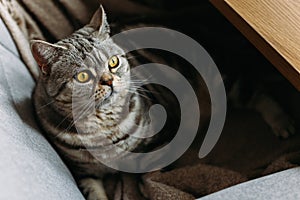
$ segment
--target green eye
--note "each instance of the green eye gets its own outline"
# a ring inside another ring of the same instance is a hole
[[[114,57],[110,58],[109,62],[108,62],[110,70],[111,69],[113,69],[119,66],[120,62],[119,63],[119,58],[116,56],[112,56]]]
[[[75,78],[78,82],[82,83],[86,83],[90,81],[91,80],[91,76],[89,71],[81,71],[83,72],[79,72],[76,76]]]

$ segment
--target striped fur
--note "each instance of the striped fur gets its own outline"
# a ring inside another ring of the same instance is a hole
[[[127,152],[136,150],[147,142],[134,137],[133,134],[141,130],[136,127],[148,124],[147,118],[140,117],[145,113],[146,105],[132,85],[130,77],[130,67],[123,50],[114,43],[109,37],[109,32],[104,11],[101,7],[93,18],[90,24],[79,30],[67,38],[62,40],[55,44],[51,44],[41,41],[32,41],[32,52],[41,69],[41,75],[33,96],[37,115],[39,121],[45,131],[48,138],[63,158],[80,184],[87,186],[82,190],[86,193],[94,185],[100,186],[91,180],[87,181],[83,179],[87,177],[101,179],[106,173],[114,173],[115,171],[101,164],[90,152],[96,153],[98,158],[115,160]],[[81,70],[88,70],[93,78],[87,83],[78,83],[74,78]],[[108,60],[114,56],[118,56],[120,64],[115,73],[111,72],[108,67]],[[113,79],[112,85],[103,84],[103,74]],[[78,119],[72,113],[78,108]],[[130,109],[126,117],[124,114],[126,109]],[[119,146],[118,150],[112,149],[114,145]],[[99,199],[106,199],[102,195]],[[92,193],[86,196],[94,196]],[[91,189],[92,192],[98,189]],[[91,111],[96,108],[95,112]]]

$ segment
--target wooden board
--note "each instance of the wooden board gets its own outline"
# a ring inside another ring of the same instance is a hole
[[[300,91],[300,0],[210,0],[228,19],[233,24],[245,35],[286,78]]]

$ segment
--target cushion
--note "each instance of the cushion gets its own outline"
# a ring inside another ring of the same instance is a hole
[[[66,199],[79,200],[84,199],[77,187],[76,184],[67,168],[51,146],[41,134],[39,129],[34,119],[33,110],[31,100],[31,95],[35,84],[28,71],[20,59],[10,36],[0,19],[0,120],[0,144],[1,148],[0,155],[0,199],[8,199],[12,200],[19,199],[68,200]]]
[[[255,180],[240,184],[208,196],[201,198],[201,200],[251,200],[280,199],[291,200],[300,199],[300,192],[299,188],[300,182],[300,168],[298,167],[278,173],[261,178]]]

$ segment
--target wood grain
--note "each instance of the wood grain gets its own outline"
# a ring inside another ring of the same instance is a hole
[[[210,0],[235,26],[252,42],[293,85],[300,91],[300,0],[229,0]]]

